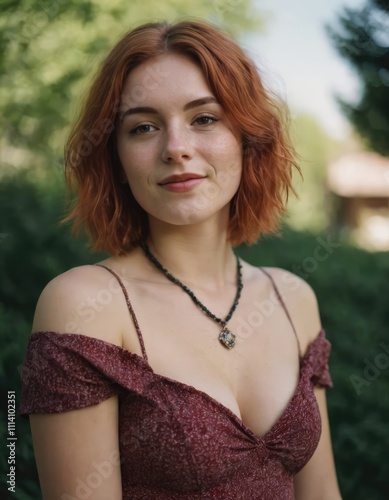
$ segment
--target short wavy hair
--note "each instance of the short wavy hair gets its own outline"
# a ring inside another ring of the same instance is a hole
[[[123,37],[104,60],[92,85],[79,118],[69,137],[65,152],[65,173],[68,186],[77,193],[65,221],[73,220],[73,230],[77,234],[82,226],[91,237],[93,250],[102,250],[112,254],[123,254],[147,238],[149,229],[147,215],[132,195],[129,185],[122,181],[122,169],[116,147],[115,127],[119,114],[121,95],[127,77],[134,68],[151,59],[172,52],[188,57],[200,67],[209,86],[242,140],[242,178],[237,192],[231,202],[228,237],[233,246],[254,243],[262,235],[276,232],[280,216],[284,212],[289,193],[293,192],[292,175],[294,168],[299,171],[294,150],[289,140],[287,108],[265,88],[254,64],[233,39],[208,22],[184,21],[172,25],[164,22],[145,24],[134,29]]]

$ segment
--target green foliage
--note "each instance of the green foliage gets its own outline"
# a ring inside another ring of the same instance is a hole
[[[300,230],[323,231],[329,226],[331,218],[329,196],[326,179],[327,171],[327,165],[334,154],[338,152],[340,146],[334,139],[330,138],[313,117],[305,115],[296,115],[292,123],[292,139],[298,155],[298,162],[303,176],[295,175],[294,184],[298,197],[291,197],[288,206],[288,224],[295,229]]]
[[[7,415],[5,411],[8,391],[15,391],[17,406],[20,400],[20,369],[25,350],[28,333],[31,328],[30,317],[27,321],[23,314],[15,310],[8,310],[5,304],[1,300],[0,307],[0,341],[1,345],[0,366],[0,395],[2,403],[2,409],[0,413],[0,439],[3,444],[0,456],[0,468],[4,478],[0,486],[0,495],[2,499],[40,499],[37,473],[32,448],[32,442],[28,420],[17,416],[15,426],[15,434],[17,438],[16,447],[16,494],[7,491],[7,486],[5,478],[5,474],[9,472],[9,466],[7,462],[9,454],[5,445],[7,433]],[[19,294],[23,293],[23,283],[19,283]],[[0,252],[3,259],[2,246]]]
[[[328,234],[318,235],[286,230],[282,238],[267,238],[252,246],[238,249],[243,258],[257,265],[282,267],[300,275],[311,284],[318,296],[323,324],[333,348],[330,366],[335,388],[327,394],[338,473],[344,500],[381,500],[389,486],[389,479],[386,473],[386,450],[384,444],[389,441],[389,429],[385,417],[389,402],[389,367],[380,369],[370,377],[364,373],[368,362],[376,364],[377,356],[385,352],[380,345],[387,342],[389,280],[389,260],[386,254],[372,254],[348,246],[344,242],[334,241]],[[36,302],[43,287],[54,277],[72,267],[100,260],[103,256],[89,254],[84,240],[77,241],[69,237],[69,229],[56,223],[62,215],[63,191],[59,184],[45,185],[33,184],[22,176],[3,179],[0,185],[0,269],[2,278],[0,286],[0,396],[5,402],[7,390],[16,390],[18,405],[20,401],[20,367],[24,356]],[[17,499],[40,498],[28,421],[19,417],[16,422],[17,442]],[[2,442],[5,431],[5,414],[0,413],[0,430]],[[4,482],[0,488],[1,499],[14,498],[7,493]],[[0,461],[2,470],[7,470],[4,449]],[[315,249],[320,246],[320,262],[315,256]]]
[[[358,74],[362,84],[362,94],[359,103],[352,104],[339,98],[339,101],[344,111],[359,133],[364,137],[371,148],[384,155],[389,155],[389,144],[387,139],[389,135],[389,44],[388,37],[389,15],[389,5],[387,1],[381,0],[368,0],[366,6],[360,10],[345,8],[339,19],[340,26],[336,29],[328,26],[328,31],[339,53],[348,60]]]
[[[40,186],[27,181],[23,174],[5,179],[0,183],[0,273],[2,278],[0,284],[0,397],[2,402],[6,401],[7,391],[16,391],[17,402],[20,402],[20,370],[32,322],[35,305],[41,290],[53,277],[75,265],[88,263],[90,258],[84,241],[76,241],[70,238],[66,227],[59,228],[57,221],[61,217],[64,203],[63,190],[59,184]],[[17,472],[16,476],[17,492],[16,496],[7,491],[5,481],[0,486],[0,498],[36,499],[40,498],[28,420],[19,417],[16,422],[17,448]],[[6,416],[3,410],[0,414],[0,427],[1,441],[5,443]],[[9,467],[6,463],[7,450],[4,446],[0,458],[1,471],[8,471]]]
[[[2,0],[0,18],[0,127],[2,131],[0,145],[2,152],[0,162],[0,327],[1,350],[0,359],[0,394],[2,402],[6,401],[6,392],[14,389],[20,402],[20,370],[33,317],[33,311],[40,292],[47,282],[70,267],[89,262],[91,258],[83,241],[71,240],[66,228],[57,226],[58,217],[62,216],[63,190],[62,152],[69,125],[73,120],[86,85],[85,80],[93,74],[98,64],[119,37],[135,26],[143,22],[162,20],[173,21],[188,17],[203,18],[221,26],[235,36],[248,31],[261,28],[262,20],[253,0],[201,0],[188,4],[187,0],[151,0],[147,2],[139,0]],[[0,498],[36,499],[40,497],[28,421],[19,418],[17,422],[17,495],[9,493],[4,480],[0,487]],[[6,429],[5,413],[0,412],[0,432],[3,443]],[[6,447],[0,456],[1,470],[8,470]],[[36,179],[45,180],[45,186],[35,183]]]
[[[336,240],[327,234],[319,235],[286,231],[282,239],[265,239],[252,247],[241,248],[241,255],[248,261],[256,265],[281,267],[300,275],[314,288],[318,299],[323,326],[333,346],[330,362],[330,369],[335,388],[327,394],[334,450],[341,489],[344,500],[382,500],[389,489],[389,479],[387,473],[385,443],[389,442],[389,428],[387,424],[387,410],[389,406],[389,342],[387,331],[389,312],[387,301],[389,294],[389,261],[387,253],[369,253],[350,246],[345,242]],[[319,255],[326,260],[320,261],[315,258],[315,248],[321,247]],[[385,368],[366,370],[371,363]],[[332,253],[325,251],[329,242],[333,246]],[[383,349],[382,344],[387,345],[387,352]]]
[[[189,15],[207,19],[224,26],[235,36],[262,25],[253,0],[200,1],[189,4],[184,0],[153,0],[149,2],[116,0],[103,2],[96,0],[3,0],[0,18],[0,125],[3,132],[0,142],[2,149],[0,187],[0,390],[1,401],[6,401],[6,391],[14,390],[20,403],[20,370],[32,322],[35,305],[41,291],[52,278],[72,267],[101,260],[102,255],[90,255],[85,240],[70,239],[69,228],[56,224],[64,209],[61,156],[69,122],[73,119],[85,81],[116,39],[140,22],[161,19],[174,20]],[[384,414],[388,405],[388,369],[381,369],[374,381],[365,377],[366,360],[373,363],[383,351],[381,345],[385,340],[389,315],[385,301],[389,294],[389,266],[386,254],[371,254],[349,247],[343,241],[326,260],[314,263],[314,250],[320,244],[316,235],[287,230],[282,239],[265,239],[253,247],[239,249],[248,261],[262,265],[275,265],[303,275],[317,292],[324,326],[333,345],[333,353],[330,366],[335,386],[328,394],[329,407],[337,466],[344,499],[380,499],[388,489],[389,481],[385,473],[386,454],[383,444],[389,440]],[[324,217],[313,220],[312,211],[321,212],[326,200],[319,187],[324,178],[324,165],[331,147],[322,133],[307,118],[301,118],[296,125],[299,152],[308,165],[303,167],[306,181],[317,187],[302,194],[305,223],[295,227],[324,228]],[[17,442],[17,495],[8,494],[4,481],[0,487],[0,498],[36,499],[40,496],[28,420],[19,417],[16,422]],[[0,434],[3,442],[6,429],[5,413],[0,412]],[[372,99],[367,108],[384,113],[389,107],[381,102],[379,110]],[[1,470],[8,470],[4,446],[0,461]],[[369,84],[366,94],[368,99],[375,86]],[[370,31],[368,47],[373,47],[374,37]],[[388,70],[385,58],[380,77]],[[46,179],[44,183],[31,182],[37,177]],[[348,34],[352,46],[355,31]],[[311,169],[309,161],[320,159]],[[360,44],[359,51],[363,56],[365,47]]]
[[[33,167],[35,175],[44,176],[51,167],[57,168],[60,161],[69,123],[73,121],[85,86],[85,79],[95,72],[98,63],[108,52],[118,38],[141,22],[160,20],[174,21],[186,17],[195,17],[212,21],[236,35],[258,28],[263,24],[253,0],[215,0],[211,2],[200,0],[189,5],[186,0],[154,0],[146,2],[139,0],[132,1],[116,0],[42,0],[14,1],[2,2],[0,21],[0,127],[3,132],[0,144],[5,152],[2,156],[2,168],[12,172],[14,167]]]

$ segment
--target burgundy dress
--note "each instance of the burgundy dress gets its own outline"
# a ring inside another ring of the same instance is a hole
[[[242,500],[288,500],[294,498],[293,477],[307,463],[317,447],[321,432],[321,419],[313,387],[332,387],[327,363],[331,347],[322,330],[300,358],[300,378],[294,394],[282,415],[264,436],[255,435],[249,427],[229,409],[207,394],[191,386],[155,373],[148,362],[141,332],[125,288],[119,277],[110,270],[116,276],[125,295],[130,314],[137,330],[143,357],[110,343],[80,334],[47,332],[36,332],[31,335],[23,368],[21,414],[62,412],[94,405],[116,394],[119,398],[119,438],[123,500],[203,499]],[[280,303],[285,306],[272,279]]]

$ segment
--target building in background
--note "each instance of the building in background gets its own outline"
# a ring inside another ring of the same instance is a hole
[[[341,156],[328,165],[327,172],[328,187],[335,198],[333,218],[333,225],[339,229],[348,231],[357,244],[370,250],[389,250],[389,158],[381,156],[375,153],[363,151],[359,151]]]

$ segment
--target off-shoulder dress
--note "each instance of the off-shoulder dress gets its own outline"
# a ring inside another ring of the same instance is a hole
[[[20,408],[20,414],[65,412],[97,404],[114,395],[119,397],[119,426],[120,460],[123,496],[124,500],[226,499],[237,500],[293,500],[293,478],[307,463],[317,447],[321,432],[321,417],[313,390],[314,386],[333,387],[327,364],[331,347],[322,329],[300,359],[300,376],[295,392],[281,416],[265,435],[258,436],[229,409],[206,393],[184,383],[155,373],[149,364],[141,331],[124,285],[117,274],[107,268],[117,279],[125,296],[129,312],[138,334],[142,356],[105,341],[75,333],[34,332],[30,337],[22,372],[22,398]],[[289,314],[273,280],[271,281],[289,319]]]

